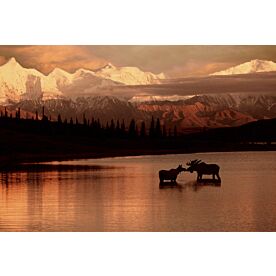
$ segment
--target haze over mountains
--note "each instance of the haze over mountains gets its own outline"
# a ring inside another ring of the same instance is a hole
[[[260,119],[276,117],[276,63],[269,61],[255,60],[215,73],[210,76],[193,78],[176,79],[168,80],[163,73],[157,74],[142,71],[135,67],[117,67],[109,63],[105,66],[93,71],[80,68],[73,73],[57,68],[46,76],[37,70],[22,67],[13,57],[8,62],[0,67],[0,105],[7,106],[9,110],[14,110],[21,106],[22,111],[33,113],[45,106],[46,115],[51,116],[54,120],[60,113],[63,118],[78,117],[80,120],[85,112],[87,118],[99,118],[104,122],[112,119],[117,120],[125,119],[127,123],[132,118],[149,124],[152,116],[160,118],[161,122],[171,129],[175,126],[184,131],[190,129],[236,126]]]

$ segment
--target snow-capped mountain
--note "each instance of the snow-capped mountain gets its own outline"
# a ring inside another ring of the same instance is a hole
[[[267,72],[276,71],[276,63],[275,63],[272,61],[260,60],[256,59],[233,67],[211,74],[212,75],[227,75],[242,74],[246,74],[262,72]]]
[[[34,99],[43,98],[43,99],[63,97],[63,94],[58,88],[56,79],[52,75],[46,76],[37,70],[35,69],[30,69],[22,67],[15,59],[16,58],[11,58],[8,62],[0,67],[0,102],[4,103],[8,101],[15,102],[26,99]]]
[[[150,72],[145,72],[136,67],[117,67],[110,63],[107,64],[107,65],[102,68],[101,68],[95,72],[97,76],[107,79],[113,80],[113,81],[125,84],[126,85],[140,85],[157,84],[161,82],[161,80],[165,79],[165,77],[164,73],[156,74],[154,74]]]
[[[13,102],[17,102],[22,100],[53,99],[62,98],[68,96],[76,97],[80,95],[86,95],[96,92],[100,94],[101,90],[120,85],[136,85],[158,83],[158,81],[164,78],[163,74],[158,75],[148,72],[144,72],[137,68],[133,67],[116,67],[110,64],[96,71],[96,72],[80,68],[73,73],[66,72],[66,71],[56,67],[52,72],[47,75],[45,75],[35,69],[31,69],[25,68],[18,63],[15,58],[11,58],[8,62],[0,67],[0,103]]]
[[[133,118],[144,121],[149,124],[152,116],[159,119],[171,129],[176,125],[179,129],[210,127],[234,126],[259,119],[276,117],[275,74],[247,75],[237,77],[231,76],[215,78],[211,77],[193,80],[189,79],[185,82],[156,85],[142,87],[141,84],[151,84],[162,81],[163,75],[159,76],[148,72],[144,72],[135,67],[126,67],[118,68],[111,64],[95,71],[80,68],[72,74],[56,67],[48,76],[36,70],[23,67],[12,57],[8,62],[0,67],[0,106],[9,104],[9,108],[14,111],[19,107],[24,111],[33,113],[37,110],[41,110],[44,105],[46,114],[55,119],[59,113],[65,118],[76,117],[82,118],[84,112],[89,117],[100,118],[104,121],[122,119],[129,120]],[[244,64],[243,70],[238,71],[232,70],[230,74],[237,72],[259,72],[273,69],[274,63],[255,61]],[[140,85],[136,87],[129,87],[129,85]],[[122,98],[114,98],[115,94]]]

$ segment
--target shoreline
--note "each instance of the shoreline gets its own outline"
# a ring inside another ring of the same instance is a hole
[[[8,169],[14,167],[18,165],[27,164],[31,165],[36,163],[55,162],[69,161],[87,159],[94,159],[111,158],[133,156],[161,155],[180,154],[206,153],[219,152],[235,152],[258,151],[276,151],[276,145],[239,145],[241,146],[226,147],[202,148],[198,150],[194,149],[186,150],[188,149],[165,149],[163,150],[159,149],[131,150],[120,150],[118,151],[105,149],[107,151],[99,152],[73,153],[69,154],[49,154],[51,155],[43,154],[29,154],[31,155],[24,154],[20,154],[9,157],[9,158],[2,156],[0,160],[0,167]]]

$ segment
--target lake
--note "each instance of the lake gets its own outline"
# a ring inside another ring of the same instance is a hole
[[[56,162],[28,165],[17,171],[0,173],[0,231],[276,231],[276,152],[221,152],[219,153],[208,153],[110,158]],[[201,159],[207,163],[216,163],[220,165],[221,186],[213,183],[197,184],[196,179],[196,173],[182,172],[178,177],[176,186],[159,186],[158,170],[176,168],[180,163],[185,167],[187,162],[192,159]]]

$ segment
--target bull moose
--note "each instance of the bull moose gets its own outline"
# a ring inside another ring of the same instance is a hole
[[[160,183],[163,183],[163,181],[168,180],[169,180],[174,183],[176,183],[176,181],[178,174],[182,172],[187,170],[181,166],[183,165],[179,165],[176,169],[165,170],[161,170],[159,171],[159,175]]]
[[[196,159],[189,162],[185,165],[189,166],[186,170],[191,172],[196,171],[197,173],[197,181],[201,181],[203,175],[211,175],[213,176],[213,180],[217,180],[215,178],[216,175],[218,181],[221,181],[219,174],[220,167],[216,164],[206,164],[206,163],[201,161],[201,160]]]

